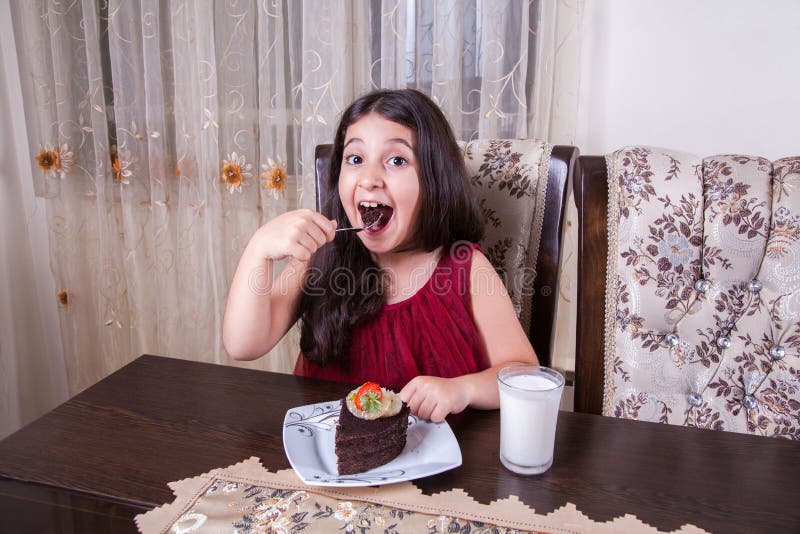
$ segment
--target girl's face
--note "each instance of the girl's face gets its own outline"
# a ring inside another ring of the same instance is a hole
[[[358,233],[359,237],[367,248],[374,253],[390,252],[409,245],[415,237],[417,217],[420,203],[420,183],[415,152],[416,139],[412,129],[387,119],[376,113],[370,113],[349,126],[346,131],[338,188],[340,198],[348,218],[353,226],[366,226],[377,220],[370,228]]]

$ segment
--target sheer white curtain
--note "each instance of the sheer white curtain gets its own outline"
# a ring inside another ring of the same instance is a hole
[[[537,52],[534,93],[529,105],[533,116],[531,137],[545,139],[555,144],[575,145],[578,122],[578,98],[583,64],[581,60],[581,29],[584,23],[584,0],[555,0],[542,3],[538,27]],[[561,264],[559,274],[559,296],[553,351],[553,365],[566,370],[574,370],[576,319],[577,275],[577,212],[571,192],[568,203]]]
[[[446,0],[436,2],[312,0],[303,1],[89,0],[38,0],[11,4],[35,190],[46,206],[51,264],[58,291],[58,313],[69,394],[79,391],[145,352],[212,362],[231,363],[221,346],[221,322],[229,281],[249,236],[270,217],[296,206],[314,208],[313,147],[330,141],[340,112],[358,95],[377,87],[415,87],[429,94],[442,106],[460,138],[534,136],[539,121],[537,100],[550,92],[534,78],[543,60],[538,50],[540,15],[553,2]],[[298,351],[295,331],[268,356],[249,366],[289,371]]]
[[[28,168],[28,148],[24,133],[20,134],[20,125],[25,125],[25,117],[18,103],[23,99],[19,87],[18,66],[8,3],[0,2],[0,90],[0,440],[66,398],[67,390],[56,316],[55,296],[48,258],[44,200],[35,198]]]

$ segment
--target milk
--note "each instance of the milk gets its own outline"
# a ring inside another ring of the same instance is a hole
[[[534,474],[546,471],[552,463],[555,433],[558,413],[564,380],[560,373],[538,366],[516,365],[502,369],[498,376],[499,385],[501,422],[500,453],[501,460],[506,467],[513,471],[524,474]]]

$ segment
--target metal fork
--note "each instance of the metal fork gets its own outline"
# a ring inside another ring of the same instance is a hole
[[[373,226],[378,223],[381,219],[384,214],[380,213],[377,219],[368,225],[360,227],[339,228],[334,231],[337,232],[354,231],[356,232],[371,228]]]

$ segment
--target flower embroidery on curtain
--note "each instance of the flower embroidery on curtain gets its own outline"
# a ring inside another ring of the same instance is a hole
[[[230,194],[237,192],[242,192],[242,186],[249,186],[249,180],[252,176],[251,170],[253,165],[246,162],[245,155],[239,155],[235,152],[231,152],[223,162],[222,169],[220,175],[220,180],[224,183]]]
[[[133,174],[131,167],[131,157],[127,151],[123,151],[123,154],[118,153],[116,145],[112,145],[110,152],[111,165],[112,169],[112,175],[114,180],[124,185],[130,185],[130,179]]]
[[[57,296],[58,303],[60,308],[66,308],[70,306],[72,302],[72,295],[65,289],[61,289],[63,290],[58,291]]]
[[[73,158],[74,156],[72,151],[66,143],[57,147],[47,144],[41,148],[39,154],[34,157],[37,162],[40,169],[47,175],[51,172],[63,180],[68,172],[69,172],[74,162]]]
[[[267,165],[261,165],[262,170],[261,177],[264,181],[264,187],[270,191],[276,199],[281,196],[285,188],[288,175],[284,167],[285,166],[281,159],[275,160],[268,158]]]

